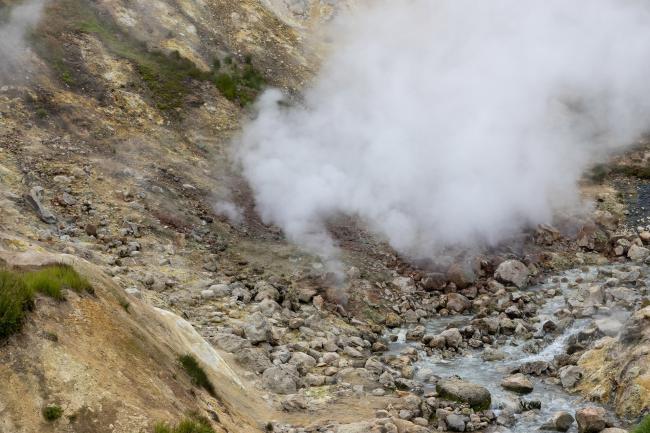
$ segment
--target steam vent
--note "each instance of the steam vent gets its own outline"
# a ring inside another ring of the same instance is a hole
[[[0,0],[0,433],[532,433],[541,431],[579,433],[650,433],[650,0],[481,0]]]

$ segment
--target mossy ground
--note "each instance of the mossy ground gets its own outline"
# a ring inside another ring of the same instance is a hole
[[[242,65],[228,57],[223,68],[220,59],[215,59],[212,71],[202,71],[191,61],[183,57],[177,52],[168,53],[149,49],[146,45],[127,34],[108,17],[102,15],[96,7],[87,1],[60,0],[48,7],[47,17],[39,28],[32,33],[32,44],[37,52],[51,67],[62,82],[71,88],[88,89],[89,79],[74,61],[75,54],[67,51],[66,44],[61,43],[67,34],[90,34],[98,38],[109,52],[119,58],[125,59],[132,63],[156,107],[163,112],[175,113],[182,107],[185,99],[191,93],[193,81],[205,81],[212,82],[224,97],[243,106],[250,104],[265,85],[264,77],[255,69],[248,55]]]
[[[650,433],[650,415],[648,415],[630,432],[633,433]]]

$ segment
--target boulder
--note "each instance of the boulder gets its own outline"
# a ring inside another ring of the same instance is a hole
[[[46,208],[42,204],[44,190],[41,186],[36,186],[31,188],[29,193],[24,196],[25,200],[34,210],[42,221],[48,224],[55,224],[57,220],[56,216]]]
[[[507,377],[502,380],[501,385],[504,389],[518,393],[523,394],[529,393],[533,391],[533,384],[524,374],[518,373]]]
[[[272,364],[267,353],[263,349],[257,348],[243,348],[236,353],[235,356],[236,361],[248,370],[253,371],[257,373],[261,373],[273,365]]]
[[[465,418],[464,416],[452,413],[447,416],[445,421],[447,425],[448,430],[454,432],[464,432],[466,427],[465,422]]]
[[[578,426],[579,433],[599,433],[607,427],[606,414],[605,409],[598,407],[588,407],[576,411],[576,416],[575,416]]]
[[[628,258],[636,262],[643,262],[650,254],[650,249],[640,246],[635,245],[637,244],[632,244],[629,248],[627,254]]]
[[[467,287],[475,283],[476,279],[476,274],[472,268],[471,263],[453,263],[447,271],[446,278],[451,282],[455,284],[458,288],[462,289]]]
[[[441,398],[449,400],[467,403],[476,410],[485,410],[489,408],[491,404],[491,396],[488,390],[483,386],[455,378],[442,380],[436,385],[436,390]]]
[[[268,341],[270,340],[271,332],[271,326],[265,317],[259,312],[255,312],[249,316],[244,326],[244,335],[251,343],[255,344]]]
[[[311,370],[317,363],[316,359],[309,355],[305,353],[301,352],[294,352],[289,360],[289,364],[295,366],[301,374],[305,374]]]
[[[494,275],[495,279],[505,283],[513,284],[519,288],[523,288],[527,285],[529,277],[529,269],[522,262],[515,260],[507,260],[498,265]]]
[[[227,352],[235,353],[246,347],[250,347],[251,343],[247,340],[236,335],[227,333],[218,333],[210,339],[212,343],[216,345],[219,348]]]
[[[265,387],[275,393],[280,394],[292,394],[296,392],[297,388],[298,373],[294,366],[288,365],[284,365],[280,366],[274,366],[267,369],[263,372],[262,381]]]
[[[543,430],[550,430],[564,432],[568,431],[573,423],[575,419],[568,412],[560,411],[556,412],[550,420],[542,425],[540,429]]]
[[[462,313],[471,308],[471,302],[464,296],[458,293],[451,293],[447,295],[447,301],[446,308],[451,311],[457,312],[458,313]]]
[[[450,328],[440,333],[440,336],[444,338],[447,347],[454,348],[459,347],[463,340],[462,335],[459,330],[460,329],[454,328]]]
[[[570,389],[576,386],[582,377],[583,373],[581,367],[571,365],[569,366],[562,367],[559,371],[560,380],[562,385],[565,389]]]

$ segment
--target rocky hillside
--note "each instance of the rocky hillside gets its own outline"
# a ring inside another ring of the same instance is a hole
[[[564,282],[543,295],[527,288],[568,268],[638,264],[642,269],[630,279],[612,283],[633,292],[627,300],[603,298],[594,311],[601,313],[616,305],[631,314],[626,331],[599,335],[535,375],[535,388],[563,385],[560,367],[580,367],[580,378],[566,390],[583,395],[622,417],[602,424],[625,426],[649,410],[647,292],[644,288],[648,242],[643,171],[620,168],[647,166],[643,146],[610,166],[598,167],[584,185],[584,193],[598,204],[593,213],[580,218],[558,218],[553,225],[535,227],[511,243],[475,257],[455,251],[436,264],[408,262],[353,220],[339,220],[330,228],[341,246],[347,278],[343,284],[331,278],[321,261],[288,243],[276,227],[264,225],[256,214],[249,189],[233,163],[231,142],[252,112],[252,103],[264,88],[275,85],[297,100],[327,47],[319,26],[355,2],[294,0],[161,0],[141,2],[122,0],[51,0],[31,3],[38,16],[20,38],[26,49],[10,57],[21,73],[0,74],[0,261],[2,267],[22,271],[53,263],[69,263],[92,283],[94,294],[67,292],[63,302],[38,294],[19,331],[0,342],[0,379],[9,386],[0,388],[0,432],[153,432],[157,422],[173,425],[188,417],[200,419],[216,432],[283,431],[363,432],[504,431],[538,409],[497,401],[501,396],[477,383],[428,372],[423,364],[428,356],[493,355],[510,346],[525,346],[533,353],[543,352],[573,320],[598,317],[573,302],[547,325],[539,311],[557,295],[574,301],[573,287],[585,281]],[[213,386],[203,388],[182,361],[190,354]],[[0,0],[0,29],[12,20],[12,13],[23,1]],[[59,407],[59,417],[46,415],[47,409]],[[520,389],[520,376],[508,386]],[[467,320],[462,326],[449,319]],[[464,380],[468,371],[456,371]]]

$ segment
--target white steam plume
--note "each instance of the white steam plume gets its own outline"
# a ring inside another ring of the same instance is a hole
[[[26,68],[28,64],[26,57],[28,50],[28,46],[25,39],[26,33],[29,29],[37,24],[40,19],[44,3],[44,0],[28,0],[15,6],[9,10],[8,18],[3,19],[2,14],[2,8],[0,8],[0,84],[17,82],[25,79]]]
[[[280,225],[290,239],[327,257],[336,253],[336,247],[324,225],[329,218],[342,214],[357,216],[403,253],[423,257],[449,245],[473,246],[498,243],[530,224],[549,221],[556,210],[578,201],[577,181],[587,166],[617,146],[630,144],[650,123],[650,3],[646,0],[386,0],[335,23],[332,51],[300,107],[287,108],[279,91],[268,91],[258,102],[259,115],[243,130],[240,156],[244,171],[254,191],[258,209],[265,221]]]

